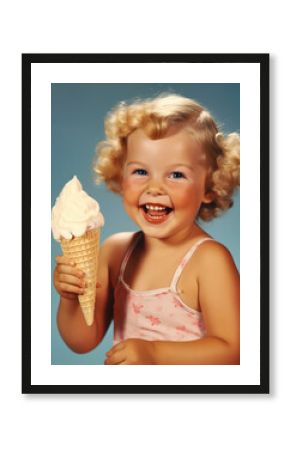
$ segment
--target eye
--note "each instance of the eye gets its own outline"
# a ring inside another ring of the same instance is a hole
[[[170,173],[170,178],[177,179],[186,178],[185,174],[182,172],[178,171],[174,171]]]
[[[135,174],[141,176],[145,176],[147,175],[147,171],[145,169],[139,168],[134,170],[133,170],[132,174]]]

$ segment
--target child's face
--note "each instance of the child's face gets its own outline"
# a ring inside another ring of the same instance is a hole
[[[202,203],[211,201],[205,194],[205,185],[207,170],[206,159],[201,145],[195,143],[192,136],[185,129],[177,130],[171,130],[163,139],[151,140],[142,129],[138,129],[128,137],[127,150],[127,155],[124,165],[122,191],[124,206],[129,215],[138,225],[146,235],[158,238],[168,238],[191,231],[197,214]]]

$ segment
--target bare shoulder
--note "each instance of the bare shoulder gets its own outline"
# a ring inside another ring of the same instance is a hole
[[[109,270],[112,281],[118,276],[121,264],[127,250],[135,235],[135,233],[131,232],[123,232],[112,235],[105,240],[102,245],[100,255],[101,264],[106,266]]]
[[[213,336],[221,338],[230,345],[232,357],[230,364],[239,364],[239,334],[240,312],[240,285],[239,274],[230,251],[223,245],[215,241],[205,241],[198,249],[196,255],[198,258],[197,265],[198,269],[198,281],[199,303],[205,322],[208,336]]]
[[[113,254],[125,252],[132,240],[135,234],[136,233],[130,232],[120,232],[122,233],[117,233],[112,235],[105,240],[102,245],[102,250],[109,254]]]
[[[202,243],[198,248],[196,252],[196,256],[198,260],[198,265],[201,274],[208,274],[215,273],[215,275],[222,273],[226,270],[238,276],[238,271],[235,264],[234,260],[229,250],[222,244],[217,241],[213,240],[209,240]]]

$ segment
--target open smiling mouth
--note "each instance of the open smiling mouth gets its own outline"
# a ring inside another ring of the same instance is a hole
[[[146,220],[150,223],[158,224],[162,223],[167,220],[167,219],[169,215],[173,210],[173,208],[158,204],[147,204],[141,205],[140,208]]]

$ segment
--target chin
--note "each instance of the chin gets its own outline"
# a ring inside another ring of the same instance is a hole
[[[171,234],[167,232],[167,233],[163,231],[146,227],[141,227],[141,229],[146,236],[152,238],[160,239],[164,239],[169,238]]]
[[[169,224],[156,225],[147,223],[144,223],[144,221],[139,221],[138,225],[142,231],[145,235],[151,238],[162,239],[167,239],[172,237],[175,236],[178,231],[179,230],[173,229],[172,224],[171,223],[171,227]]]

